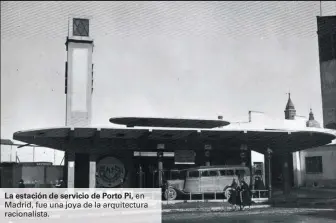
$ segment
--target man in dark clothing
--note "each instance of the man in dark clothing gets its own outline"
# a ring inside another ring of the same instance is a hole
[[[224,188],[225,197],[226,197],[229,204],[233,205],[233,208],[236,209],[237,201],[237,193],[236,188],[237,190],[238,185],[235,179],[233,179],[231,185]]]
[[[233,180],[230,187],[234,188],[235,189],[236,189],[238,185],[235,179],[233,179]]]
[[[261,176],[257,175],[256,177],[255,175],[254,182],[254,187],[253,189],[257,191],[258,191],[262,190],[259,194],[261,198],[262,197],[265,197],[266,195],[264,191],[263,190],[265,190],[265,186],[264,184]]]
[[[60,180],[60,187],[62,188],[66,188],[66,186],[67,186],[65,181],[64,180]]]
[[[241,178],[239,184],[238,188],[237,189],[239,196],[239,201],[240,209],[245,206],[250,206],[251,204],[251,199],[250,195],[251,193],[248,185],[243,178]]]
[[[19,182],[19,188],[25,188],[25,185],[23,180],[22,178]]]
[[[63,179],[59,179],[55,186],[57,188],[66,188],[66,185]]]

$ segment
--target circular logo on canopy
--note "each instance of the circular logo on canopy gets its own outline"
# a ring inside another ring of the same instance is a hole
[[[125,169],[124,165],[121,161],[114,157],[106,157],[98,162],[97,167],[97,171],[96,178],[97,186],[108,188],[112,188],[118,186],[122,183],[123,183],[125,176]]]
[[[210,152],[208,151],[206,151],[205,154],[206,157],[210,157]]]
[[[240,157],[242,158],[246,158],[246,153],[242,152],[241,154],[240,152]]]

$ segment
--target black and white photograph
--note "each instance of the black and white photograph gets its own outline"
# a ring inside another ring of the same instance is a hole
[[[295,223],[336,222],[336,1],[1,1],[1,139],[0,162],[0,218],[7,222],[43,222],[48,219],[57,222],[96,222],[199,223],[244,222],[248,223],[271,222]],[[77,207],[74,202],[87,196],[96,201],[86,201],[84,210],[78,202],[78,210],[64,210],[43,221],[35,213],[45,207],[41,196],[27,198],[17,194],[61,190],[63,200],[69,209]],[[98,191],[115,191],[104,195],[110,201],[120,200],[124,209],[118,210],[114,203],[102,203],[101,208],[96,202]],[[34,209],[32,216],[20,215],[22,208]],[[21,205],[5,203],[16,196]]]

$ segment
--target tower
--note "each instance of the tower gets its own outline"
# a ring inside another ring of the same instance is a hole
[[[85,127],[90,125],[91,121],[91,113],[93,85],[93,65],[92,61],[93,45],[93,40],[90,36],[90,18],[83,18],[70,17],[68,27],[69,27],[67,41],[66,39],[67,60],[66,64],[65,81],[66,107],[66,126],[73,127]]]
[[[91,122],[92,99],[93,85],[93,65],[92,61],[93,45],[93,40],[90,36],[90,19],[81,17],[70,17],[68,27],[68,35],[66,42],[67,60],[65,64],[65,83],[66,105],[66,118],[65,125],[68,127],[85,127],[90,126]],[[76,154],[72,151],[65,151],[64,162],[65,166],[63,176],[66,180],[67,188],[75,188],[75,170],[83,167],[77,164],[75,169],[75,164]],[[93,175],[95,175],[95,169],[93,169]]]
[[[284,112],[285,114],[285,119],[290,120],[294,120],[296,115],[296,111],[293,103],[290,96],[290,93],[288,93],[289,96],[287,104]]]
[[[320,70],[321,88],[322,98],[323,120],[323,124],[325,128],[336,129],[336,70],[336,15],[332,16],[318,16],[317,19],[318,35],[319,57]]]
[[[314,115],[312,111],[312,109],[310,109],[309,118],[309,119],[306,123],[306,127],[311,127],[320,128],[320,124],[314,119]]]

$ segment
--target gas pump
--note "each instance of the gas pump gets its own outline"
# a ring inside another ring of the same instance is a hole
[[[253,165],[253,176],[252,185],[253,190],[264,190],[265,188],[265,183],[264,185],[265,179],[264,179],[265,177],[263,163],[264,162],[254,162]]]
[[[139,163],[138,177],[139,183],[138,181],[139,187],[139,188],[143,188],[144,177],[144,173],[142,167],[141,163],[140,165]]]

